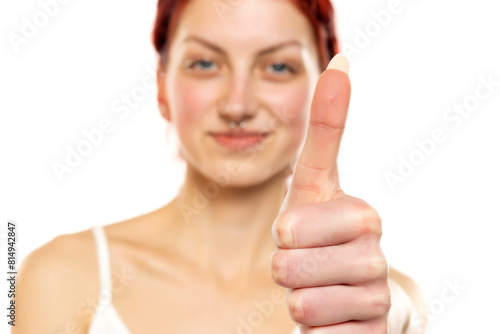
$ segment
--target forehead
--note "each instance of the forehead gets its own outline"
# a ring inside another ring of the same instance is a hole
[[[293,39],[298,41],[309,51],[316,52],[316,46],[312,27],[307,19],[294,5],[290,0],[249,0],[227,1],[201,0],[189,0],[179,20],[172,43],[178,43],[191,34],[196,34],[216,43],[229,50],[249,52],[257,51],[270,45]]]

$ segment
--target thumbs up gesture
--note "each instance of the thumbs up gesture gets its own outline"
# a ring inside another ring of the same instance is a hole
[[[391,304],[391,292],[388,281],[388,265],[380,246],[381,220],[377,212],[364,201],[345,194],[339,185],[337,159],[350,100],[350,84],[347,59],[337,54],[317,82],[311,106],[310,121],[305,142],[295,167],[291,185],[282,205],[280,212],[272,227],[273,239],[278,248],[271,256],[271,274],[276,283],[287,288],[287,304],[291,318],[298,323],[302,333],[329,333],[333,334],[388,333],[388,315]]]

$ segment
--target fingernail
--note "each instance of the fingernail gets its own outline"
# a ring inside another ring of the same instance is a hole
[[[326,69],[337,69],[342,71],[347,74],[349,74],[349,61],[347,57],[343,54],[341,53],[337,53],[331,60],[328,65]]]

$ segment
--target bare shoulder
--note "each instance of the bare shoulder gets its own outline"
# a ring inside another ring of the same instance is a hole
[[[18,334],[31,333],[74,332],[90,320],[91,312],[85,312],[85,306],[93,302],[98,296],[99,286],[97,266],[97,257],[92,233],[89,229],[81,232],[60,235],[30,253],[22,262],[18,271],[16,286],[16,298],[17,310],[16,325],[11,333]]]
[[[154,246],[158,235],[171,235],[167,231],[171,231],[176,221],[174,217],[177,210],[175,206],[171,202],[166,206],[117,223],[109,224],[104,226],[107,238],[111,246],[120,244],[130,246],[128,247],[146,248]],[[162,238],[161,242],[162,244],[166,241]]]
[[[11,333],[16,334],[49,333],[86,333],[98,304],[100,287],[96,243],[91,228],[79,232],[59,235],[30,253],[21,263],[18,271],[15,300],[16,308],[16,321]],[[109,246],[115,261],[119,262],[121,256],[125,259],[135,251],[144,248],[158,232],[161,210],[157,210],[130,219],[109,224],[103,226]]]

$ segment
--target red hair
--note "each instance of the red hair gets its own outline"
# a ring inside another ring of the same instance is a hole
[[[319,53],[321,70],[325,70],[329,61],[335,54],[339,52],[339,44],[335,29],[334,18],[334,11],[330,0],[291,0],[294,5],[304,14],[311,24],[315,33],[316,42],[319,49]],[[172,31],[175,26],[178,19],[188,0],[158,0],[157,13],[152,34],[152,41],[156,50],[161,57],[164,57],[164,51],[168,49],[171,38]]]

